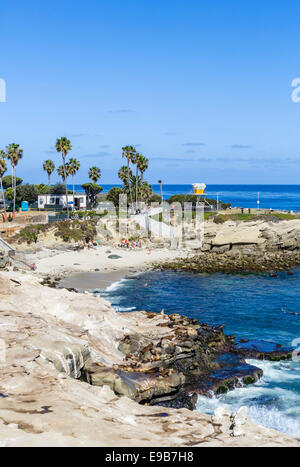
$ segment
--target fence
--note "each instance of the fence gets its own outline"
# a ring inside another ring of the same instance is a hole
[[[59,213],[61,214],[53,215],[48,215],[48,223],[53,223],[67,220],[67,214],[63,213]]]

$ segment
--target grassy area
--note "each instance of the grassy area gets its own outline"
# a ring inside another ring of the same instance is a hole
[[[271,212],[256,214],[258,213],[253,214],[243,213],[245,214],[238,213],[234,213],[228,212],[228,214],[223,212],[224,213],[208,212],[204,212],[204,220],[206,221],[212,218],[214,223],[221,224],[229,220],[247,222],[259,220],[273,221],[282,220],[291,220],[300,219],[300,215],[298,214],[296,215],[278,212]],[[163,217],[162,213],[154,215],[150,218],[163,223]],[[196,215],[195,210],[191,213],[187,213],[186,220],[195,219]]]
[[[261,220],[269,221],[284,220],[292,220],[299,219],[300,217],[299,215],[294,215],[285,213],[273,212],[262,214],[245,214],[247,213],[241,214],[242,213],[234,214],[227,214],[205,213],[210,214],[214,217],[214,223],[223,223],[229,220],[247,222]],[[210,215],[204,219],[209,219]]]

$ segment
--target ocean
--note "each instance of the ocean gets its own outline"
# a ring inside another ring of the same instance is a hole
[[[276,278],[260,275],[248,275],[196,274],[168,272],[149,272],[141,274],[138,279],[123,279],[100,293],[111,302],[118,312],[144,309],[159,312],[163,309],[169,313],[175,312],[197,318],[202,322],[218,325],[226,324],[225,332],[240,337],[266,340],[275,342],[284,346],[290,346],[295,339],[300,339],[300,269],[296,269],[293,276],[282,272]],[[202,412],[211,414],[218,405],[227,405],[233,410],[247,404],[252,420],[260,424],[296,436],[300,436],[300,363],[290,362],[266,362],[249,360],[249,362],[263,369],[264,375],[260,381],[251,386],[234,390],[217,398],[199,397],[197,407]],[[300,185],[207,185],[206,197],[217,199],[217,193],[220,200],[238,207],[257,207],[258,195],[261,209],[279,209],[300,212]],[[163,185],[163,191],[165,200],[175,194],[192,194],[192,185]],[[160,194],[160,185],[153,185],[154,192]],[[103,185],[105,193],[115,185]]]
[[[300,338],[300,269],[295,269],[292,276],[284,272],[275,277],[255,275],[192,274],[183,272],[159,271],[142,273],[134,279],[123,279],[100,293],[120,312],[144,309],[159,312],[164,309],[166,313],[180,313],[207,323],[218,325],[226,324],[225,332],[241,338],[254,338],[278,343],[290,347],[293,341]],[[247,361],[263,369],[264,377],[254,385],[237,389],[219,397],[208,398],[198,396],[197,408],[202,412],[212,414],[216,407],[224,404],[234,410],[247,404],[252,420],[266,427],[272,428],[291,435],[300,436],[300,363],[292,362]]]
[[[226,203],[231,203],[233,207],[256,208],[258,199],[259,199],[261,209],[275,209],[288,210],[300,212],[300,185],[207,185],[206,194],[207,198],[217,199],[218,193],[220,200]],[[179,185],[169,184],[163,186],[164,200],[176,194],[192,194],[192,184],[188,185]],[[160,185],[152,184],[153,190],[156,194],[160,194]],[[102,185],[105,193],[107,193],[111,187],[120,185]],[[83,191],[80,184],[75,186],[77,192]],[[71,184],[68,188],[72,189]]]

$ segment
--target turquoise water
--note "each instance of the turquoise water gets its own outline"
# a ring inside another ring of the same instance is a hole
[[[295,269],[293,276],[283,272],[276,277],[248,275],[196,274],[168,272],[149,272],[138,275],[133,279],[125,279],[113,285],[100,294],[110,300],[117,311],[144,310],[159,312],[164,309],[166,313],[180,313],[199,319],[199,321],[217,325],[226,324],[225,332],[239,337],[265,339],[290,347],[294,339],[300,338],[300,269]],[[227,405],[234,409],[246,404],[249,407],[251,418],[262,425],[287,433],[300,436],[300,363],[291,362],[285,363],[281,362],[275,363],[250,360],[248,361],[264,370],[264,378],[253,386],[235,390],[218,398],[198,397],[198,407],[201,412],[212,413],[218,405]]]
[[[207,185],[206,194],[207,198],[217,199],[217,193],[219,193],[219,199],[226,203],[231,202],[233,207],[257,208],[258,193],[259,193],[260,207],[264,209],[276,209],[300,211],[300,185]],[[175,194],[187,194],[192,193],[192,181],[190,185],[173,185],[169,184],[163,185],[163,190],[164,198],[166,199]],[[160,186],[154,183],[152,186],[155,193],[160,195]],[[107,185],[103,185],[104,193],[108,192],[111,187],[116,185]],[[82,190],[81,185],[76,185],[76,191]],[[72,189],[71,184],[69,189]]]

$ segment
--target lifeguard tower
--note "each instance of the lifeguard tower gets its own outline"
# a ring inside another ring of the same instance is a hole
[[[204,192],[206,188],[206,185],[203,183],[194,183],[193,186],[193,191],[195,195],[200,196],[204,196],[205,193]]]
[[[210,205],[205,198],[202,200],[201,201],[201,197],[204,197],[205,195],[206,184],[202,183],[195,183],[191,186],[193,186],[193,193],[198,197],[197,202],[197,203],[204,202],[204,205],[211,207]]]

